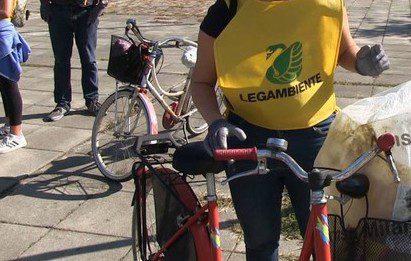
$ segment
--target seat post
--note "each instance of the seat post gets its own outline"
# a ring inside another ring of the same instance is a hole
[[[206,175],[207,191],[207,200],[208,202],[212,201],[216,201],[217,199],[216,191],[215,180],[215,174],[211,173],[207,173]]]

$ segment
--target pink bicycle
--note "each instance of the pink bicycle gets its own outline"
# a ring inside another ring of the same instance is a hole
[[[176,147],[188,142],[189,138],[203,133],[208,126],[195,106],[191,98],[190,85],[192,71],[196,61],[197,43],[181,37],[171,37],[157,41],[147,39],[143,37],[134,19],[128,19],[125,31],[125,37],[112,36],[112,40],[108,68],[108,74],[116,79],[116,90],[103,103],[93,125],[91,143],[94,160],[98,168],[104,176],[112,180],[124,181],[132,178],[131,168],[136,159],[135,152],[140,153],[153,148],[152,144],[161,143],[170,143]],[[166,74],[168,80],[162,80],[158,75],[163,63],[164,57],[172,57],[171,61],[175,63],[175,57],[178,56],[178,62],[175,66],[177,72]],[[160,108],[162,115],[162,119],[159,124],[157,114]],[[222,107],[222,96],[218,94],[220,104]],[[160,150],[151,152],[162,152],[161,146]],[[216,89],[217,94],[221,93]]]

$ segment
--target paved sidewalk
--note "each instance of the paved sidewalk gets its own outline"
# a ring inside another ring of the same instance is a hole
[[[73,113],[57,122],[47,124],[41,120],[53,107],[53,58],[47,26],[39,17],[37,0],[30,4],[32,15],[26,27],[19,30],[30,44],[33,52],[28,63],[24,65],[24,71],[20,86],[24,101],[24,132],[28,141],[28,147],[0,157],[0,243],[0,260],[45,260],[58,259],[81,260],[131,260],[131,201],[133,190],[132,181],[120,184],[106,181],[96,168],[90,155],[90,140],[93,118],[83,114],[84,106],[80,82],[80,66],[77,51],[73,51],[74,57],[72,65]],[[409,0],[347,0],[346,5],[349,12],[352,33],[360,45],[367,44],[383,43],[391,62],[391,69],[377,79],[356,75],[339,68],[335,77],[338,103],[342,107],[411,79],[411,21]],[[161,20],[156,13],[145,12],[144,7],[136,5],[133,10],[144,34],[149,38],[157,39],[176,34],[196,39],[199,23],[197,15],[170,18],[166,14]],[[122,35],[125,21],[131,15],[106,14],[101,18],[97,52],[102,100],[114,91],[114,80],[104,72],[107,65],[111,33]],[[228,208],[222,214],[222,240],[225,260],[245,260],[245,247],[240,234],[236,230],[238,222],[232,209]],[[283,260],[294,260],[301,246],[299,241],[282,240],[281,255]],[[162,78],[171,80],[178,75],[178,57],[165,63]],[[219,188],[222,198],[229,198],[228,188]],[[206,8],[191,8],[196,12],[204,12]],[[3,103],[0,103],[0,116],[4,115]],[[2,124],[5,118],[0,118]]]

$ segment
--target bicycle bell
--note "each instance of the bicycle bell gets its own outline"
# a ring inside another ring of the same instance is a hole
[[[284,152],[287,151],[288,146],[288,142],[286,140],[277,138],[268,138],[267,140],[266,147],[272,149],[276,149]]]

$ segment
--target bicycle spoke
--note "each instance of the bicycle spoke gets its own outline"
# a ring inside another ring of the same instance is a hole
[[[97,165],[104,175],[112,179],[122,179],[130,176],[134,154],[133,149],[134,141],[138,135],[144,135],[148,133],[149,129],[147,125],[147,115],[143,107],[135,107],[139,103],[138,99],[134,101],[129,100],[132,96],[132,92],[128,90],[124,90],[119,93],[116,101],[114,95],[111,96],[111,103],[107,103],[103,109],[105,114],[99,118],[99,125],[93,127],[93,153],[95,157]]]

